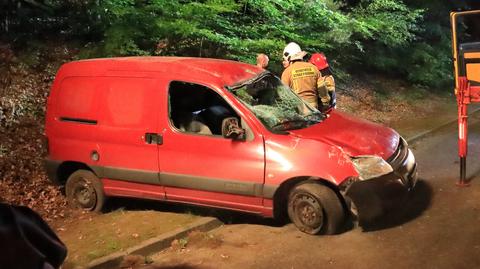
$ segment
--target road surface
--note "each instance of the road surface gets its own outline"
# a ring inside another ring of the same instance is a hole
[[[470,120],[470,131],[468,169],[467,175],[471,180],[471,186],[467,188],[459,188],[455,186],[459,168],[457,153],[456,125],[451,125],[418,141],[411,145],[418,162],[420,179],[415,190],[406,201],[396,207],[390,214],[365,227],[357,227],[338,235],[330,236],[312,236],[301,233],[291,224],[276,226],[270,221],[233,214],[230,220],[233,222],[215,230],[209,235],[198,236],[190,242],[186,241],[186,248],[173,248],[152,256],[155,263],[148,268],[326,268],[480,268],[480,119],[473,116]]]

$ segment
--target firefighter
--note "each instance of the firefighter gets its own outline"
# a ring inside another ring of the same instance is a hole
[[[309,61],[316,66],[319,70],[324,80],[318,85],[319,92],[327,92],[329,97],[329,108],[335,108],[336,104],[335,82],[330,68],[326,58],[323,53],[313,53]],[[321,100],[321,103],[326,103],[328,100]]]
[[[306,52],[301,50],[300,46],[292,41],[285,48],[283,52],[283,58],[284,62],[288,63],[288,67],[283,71],[281,79],[283,83],[287,85],[300,97],[315,108],[319,108],[318,100],[321,100],[320,108],[327,106],[330,100],[327,92],[318,92],[319,86],[323,85],[323,79],[320,72],[316,66],[311,63],[303,61],[306,54]]]
[[[269,59],[267,55],[262,53],[260,53],[259,55],[258,53],[256,60],[257,60],[257,64],[256,65],[261,68],[266,69],[269,63]]]

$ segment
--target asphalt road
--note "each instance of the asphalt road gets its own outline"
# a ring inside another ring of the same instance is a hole
[[[188,243],[184,250],[170,249],[153,256],[155,263],[148,267],[155,268],[322,268],[480,268],[480,119],[473,117],[470,121],[468,176],[471,180],[471,187],[461,188],[455,186],[459,168],[457,153],[456,125],[448,126],[418,141],[411,145],[418,162],[420,179],[414,191],[400,204],[395,204],[390,213],[363,227],[352,228],[339,235],[329,236],[312,236],[301,233],[291,224],[276,226],[269,221],[235,215],[231,220],[234,224],[228,224],[213,231],[210,235]],[[398,196],[392,192],[392,197]]]

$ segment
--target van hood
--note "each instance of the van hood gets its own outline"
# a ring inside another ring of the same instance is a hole
[[[311,139],[342,148],[343,151],[350,156],[371,155],[376,155],[381,157],[386,160],[392,155],[398,146],[400,137],[397,132],[390,128],[361,119],[349,115],[338,111],[332,111],[327,119],[320,123],[316,124],[304,129],[292,130],[288,132],[293,135],[305,139]]]

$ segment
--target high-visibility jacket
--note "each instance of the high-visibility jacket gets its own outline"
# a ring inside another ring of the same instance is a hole
[[[310,63],[301,61],[297,61],[290,64],[284,71],[281,79],[283,83],[287,85],[300,97],[306,101],[311,105],[316,108],[318,108],[318,100],[319,98],[323,104],[324,101],[328,104],[330,99],[326,88],[322,86],[325,84],[324,80],[316,66]],[[318,91],[320,88],[320,92]]]

